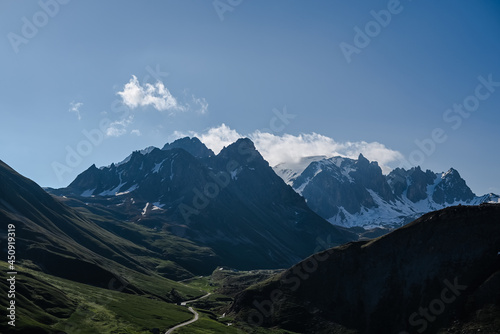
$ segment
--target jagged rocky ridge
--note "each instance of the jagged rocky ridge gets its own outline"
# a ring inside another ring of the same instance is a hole
[[[298,163],[290,164],[285,163],[274,167],[275,172],[279,175],[300,194],[305,198],[310,208],[333,224],[348,227],[360,226],[365,228],[384,227],[392,228],[401,226],[428,212],[459,204],[478,204],[486,202],[500,202],[500,196],[493,194],[489,194],[482,196],[476,196],[467,185],[458,172],[452,168],[444,173],[435,173],[429,170],[423,172],[420,167],[414,167],[408,170],[397,168],[384,176],[377,162],[369,162],[363,155],[359,155],[358,160],[340,157],[327,158],[323,157],[309,157]]]

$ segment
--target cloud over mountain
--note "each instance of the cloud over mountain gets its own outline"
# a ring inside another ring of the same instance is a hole
[[[335,156],[339,156],[351,158],[357,158],[360,153],[370,160],[379,162],[384,172],[387,173],[403,159],[403,155],[399,152],[391,149],[380,143],[376,142],[356,141],[358,142],[338,142],[331,138],[320,134],[315,133],[294,135],[288,134],[277,135],[272,133],[257,131],[244,135],[229,127],[223,123],[219,126],[211,128],[202,133],[199,133],[191,131],[187,133],[179,132],[174,133],[174,138],[180,138],[187,135],[198,137],[203,143],[217,154],[223,147],[227,146],[242,137],[248,137],[254,142],[256,147],[268,162],[273,166],[283,162],[297,162],[303,157],[320,155],[324,155],[330,157]]]

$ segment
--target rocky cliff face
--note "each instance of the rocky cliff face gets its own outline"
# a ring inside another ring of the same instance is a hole
[[[434,333],[439,328],[449,326],[455,320],[462,321],[477,310],[500,306],[500,285],[495,284],[500,276],[500,205],[484,204],[480,206],[457,206],[430,213],[411,223],[385,236],[366,242],[355,242],[314,255],[265,283],[249,288],[237,297],[232,309],[238,317],[259,326],[274,326],[302,333]],[[500,330],[498,322],[495,330]]]
[[[401,197],[406,196],[411,202],[415,203],[427,199],[428,195],[427,188],[435,182],[437,175],[429,170],[423,172],[420,167],[416,167],[407,171],[398,167],[390,173],[387,177],[388,182],[396,197]]]
[[[394,196],[382,173],[380,168],[377,163],[371,163],[360,154],[358,160],[354,160],[337,157],[313,162],[293,182],[293,188],[295,189],[307,199],[308,204],[312,209],[323,217],[331,217],[337,215],[344,217],[343,212],[344,210],[351,214],[357,213],[363,208],[373,208],[378,206],[370,194],[369,189],[376,189],[381,198],[387,201],[394,201]]]

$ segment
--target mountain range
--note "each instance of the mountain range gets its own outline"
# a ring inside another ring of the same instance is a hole
[[[450,168],[447,172],[437,173],[428,170],[424,171],[418,166],[410,169],[396,168],[387,175],[383,174],[377,162],[370,162],[361,153],[357,160],[343,157],[307,157],[298,162],[280,164],[274,167],[275,172],[298,193],[305,198],[310,208],[332,224],[346,227],[383,228],[397,228],[415,219],[428,212],[455,205],[475,205],[483,203],[500,203],[500,197],[494,193],[476,197],[457,170]]]
[[[107,198],[107,204],[124,205],[129,209],[131,203],[135,208],[129,212],[131,220],[135,213],[144,211],[144,217],[135,218],[148,221],[154,213],[169,214],[171,230],[183,235],[188,231],[190,236],[199,241],[205,237],[196,234],[192,228],[200,219],[199,214],[205,215],[217,205],[224,205],[233,200],[240,200],[248,210],[250,202],[262,208],[265,198],[254,194],[268,187],[280,193],[293,197],[272,173],[267,163],[249,139],[242,139],[224,149],[216,155],[197,138],[184,137],[166,145],[161,149],[150,147],[133,153],[121,162],[99,169],[94,165],[75,179],[67,188],[55,190],[49,189],[53,194],[92,198],[88,202],[95,202],[97,198],[116,197],[115,199]],[[297,193],[305,199],[308,208],[335,226],[347,228],[382,229],[386,232],[410,222],[428,212],[459,204],[468,205],[500,202],[500,196],[492,193],[480,196],[473,193],[457,170],[451,168],[446,172],[437,173],[429,170],[424,171],[418,166],[410,169],[396,168],[385,176],[376,161],[370,162],[361,153],[358,158],[316,156],[306,157],[297,162],[285,162],[273,167],[274,172]],[[228,194],[243,188],[247,194],[234,197]],[[198,221],[191,224],[178,224],[179,221]],[[243,172],[245,185],[238,174]],[[241,161],[244,155],[252,161]],[[267,197],[266,206],[274,198]],[[234,148],[237,144],[242,152]],[[165,226],[162,221],[157,227]],[[196,205],[204,208],[199,210]]]
[[[255,148],[250,139],[242,139],[224,148],[217,156],[196,138],[183,138],[160,149],[152,148],[134,152],[122,162],[99,168],[93,165],[81,174],[66,188],[49,191],[56,195],[73,199],[79,205],[100,209],[131,224],[138,224],[156,230],[162,230],[205,247],[209,247],[220,260],[219,264],[241,269],[285,268],[321,249],[358,239],[357,234],[342,227],[332,225],[312,211],[301,196],[283,182]],[[329,235],[328,244],[318,243],[318,237]]]
[[[161,148],[151,147],[132,153],[121,162],[98,168],[94,164],[64,189],[44,189],[0,161],[0,248],[7,252],[7,225],[16,225],[17,312],[19,320],[16,333],[55,333],[106,332],[157,333],[189,319],[193,315],[180,302],[205,296],[191,305],[199,309],[202,320],[191,326],[204,333],[210,328],[219,333],[400,333],[443,333],[494,332],[500,329],[500,273],[499,205],[497,195],[475,196],[454,168],[445,173],[423,172],[418,166],[409,170],[396,169],[385,176],[376,162],[370,162],[361,155],[357,160],[338,157],[309,157],[297,162],[271,167],[249,139],[240,139],[215,154],[196,138],[182,138]],[[7,289],[7,262],[0,261],[1,287]],[[404,224],[421,213],[426,214],[410,223]],[[8,301],[3,297],[0,307],[8,307]],[[0,331],[13,329],[2,324]]]
[[[283,163],[271,168],[249,139],[240,139],[216,154],[195,137],[185,137],[165,145],[162,149],[151,147],[132,153],[121,162],[98,168],[94,164],[81,174],[65,189],[46,189],[55,195],[64,197],[77,206],[103,210],[115,218],[170,233],[212,250],[222,264],[240,269],[269,268],[282,268],[291,265],[318,250],[366,237],[376,237],[410,222],[428,212],[456,205],[471,205],[500,202],[500,196],[493,194],[476,196],[454,168],[442,173],[423,171],[419,166],[406,170],[398,167],[385,176],[377,162],[370,162],[361,153],[357,159],[319,156],[302,158],[299,162]],[[207,271],[216,264],[210,259],[205,262]],[[190,265],[188,272],[200,273]]]

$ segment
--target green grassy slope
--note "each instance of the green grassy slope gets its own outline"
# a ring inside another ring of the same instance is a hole
[[[201,254],[197,261],[202,262],[204,257],[213,257],[209,249],[198,247],[190,242],[161,232],[156,233],[143,227],[135,226],[108,218],[105,214],[98,219],[95,213],[89,218],[84,214],[73,209],[49,195],[35,183],[19,174],[0,161],[0,235],[6,234],[8,224],[15,225],[17,263],[21,263],[43,272],[71,280],[104,288],[118,277],[128,283],[125,291],[138,294],[153,294],[168,301],[178,301],[167,294],[158,290],[155,279],[150,283],[152,277],[160,276],[174,278],[192,276],[189,270],[172,261],[172,254],[189,259],[196,258],[196,254]],[[128,232],[121,236],[112,229],[100,227],[106,223],[113,225],[115,230],[121,228]],[[162,284],[180,291],[183,287],[164,280]],[[0,249],[6,250],[5,239],[0,239]],[[186,295],[195,296],[194,290]],[[193,259],[192,266],[197,264]]]
[[[58,197],[56,199],[66,204],[99,227],[118,237],[128,240],[141,249],[142,253],[130,248],[129,255],[140,261],[143,266],[160,274],[165,277],[173,279],[184,279],[203,274],[209,274],[222,261],[211,248],[198,245],[194,242],[177,236],[164,230],[151,228],[145,225],[135,223],[132,218],[123,212],[108,207],[93,198],[94,202],[91,206],[77,199]],[[153,225],[163,225],[165,217],[159,215],[158,217],[141,219],[151,221]]]
[[[150,295],[136,295],[123,292],[121,283],[117,281],[112,284],[113,289],[104,289],[64,279],[21,266],[17,266],[18,274],[16,278],[16,328],[8,326],[4,320],[0,324],[0,333],[59,334],[63,333],[72,334],[105,334],[110,333],[145,334],[157,329],[162,332],[193,317],[186,307],[163,301]],[[252,327],[228,317],[222,318],[212,306],[226,304],[232,299],[223,295],[214,294],[194,305],[200,316],[199,321],[176,330],[175,334],[241,334],[245,333],[264,334],[294,334],[288,331]],[[138,275],[135,282],[146,290],[154,290],[158,294],[169,293],[173,286],[186,299],[192,299],[204,294],[205,292],[180,283],[176,283],[160,277],[152,277],[148,279]],[[0,290],[7,291],[7,263],[0,260]],[[205,277],[192,281],[193,286],[206,287],[210,290],[214,288],[203,284],[211,279]],[[7,307],[8,300],[3,295],[0,299],[0,307]],[[198,307],[206,304],[210,310]]]
[[[174,325],[191,319],[192,315],[186,308],[147,296],[135,295],[121,292],[119,283],[115,285],[116,290],[104,289],[71,281],[18,266],[18,273],[16,281],[16,328],[9,327],[3,319],[0,328],[1,333],[57,333],[61,332],[85,334],[104,333],[147,333],[154,328],[165,330]],[[157,285],[156,293],[167,293],[172,286],[168,280],[164,279],[152,278],[148,281],[142,281],[143,277],[136,277],[137,282],[148,286]],[[8,291],[6,278],[7,263],[0,260],[0,284],[2,291]],[[177,283],[176,288],[185,295],[200,295],[199,291]],[[2,296],[0,303],[1,308],[7,307],[6,296]]]

